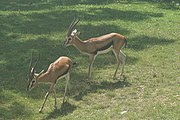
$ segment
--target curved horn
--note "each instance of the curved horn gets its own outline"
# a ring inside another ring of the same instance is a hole
[[[74,23],[76,19],[73,19],[73,20],[70,25],[68,29],[68,31],[67,35],[68,37],[71,33],[71,31],[70,31],[72,27],[72,26]]]
[[[40,52],[38,55],[38,57],[35,63],[33,68],[35,69],[39,60],[40,56]]]
[[[29,74],[30,74],[32,66],[32,63],[34,51],[32,51],[31,56],[29,67]]]
[[[68,31],[67,36],[70,36],[72,32],[72,31],[77,24],[80,20],[79,17],[78,19],[74,19],[70,25]]]

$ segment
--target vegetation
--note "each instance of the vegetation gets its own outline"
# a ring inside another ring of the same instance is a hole
[[[0,3],[0,119],[47,119],[92,120],[110,119],[112,120],[127,119],[133,119],[137,120],[142,119],[160,119],[175,120],[180,119],[179,112],[180,114],[180,78],[179,74],[180,68],[180,33],[180,18],[178,0],[170,1],[155,1],[151,2],[147,0],[67,0],[5,0],[1,0]],[[101,35],[112,32],[118,32],[128,37],[128,48],[123,50],[127,56],[127,61],[125,67],[125,74],[126,78],[123,80],[113,80],[112,77],[115,70],[116,60],[111,52],[97,57],[93,69],[93,79],[91,84],[87,84],[86,76],[87,78],[88,57],[79,53],[77,49],[73,47],[65,48],[62,45],[66,35],[67,29],[72,20],[78,16],[81,20],[77,28],[81,33],[80,38],[85,39],[92,37]],[[50,96],[42,114],[38,114],[38,110],[42,103],[45,94],[49,86],[41,84],[30,92],[26,92],[28,66],[30,59],[30,55],[32,50],[40,52],[41,56],[38,66],[38,70],[47,69],[48,65],[60,56],[64,55],[72,58],[72,60],[78,62],[78,65],[73,67],[71,78],[71,86],[68,94],[69,98],[68,102],[62,105],[62,100],[65,84],[65,79],[60,80],[57,85],[58,109],[54,111],[54,98]]]

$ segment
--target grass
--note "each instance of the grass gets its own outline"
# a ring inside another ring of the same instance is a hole
[[[35,0],[28,1],[20,0],[15,1],[11,0],[1,0],[0,5],[0,119],[49,119],[90,120],[111,119],[115,120],[122,119],[133,119],[137,120],[142,119],[169,119],[176,120],[180,119],[179,112],[180,114],[180,78],[179,74],[180,68],[180,44],[179,37],[180,25],[179,18],[180,20],[179,7],[174,3],[165,1],[159,2],[151,2],[147,0],[142,0],[138,1],[132,0],[104,1],[100,0],[96,1],[78,0],[69,1],[61,0],[43,0],[39,1]],[[90,37],[97,36],[112,32],[118,32],[128,37],[128,49],[123,50],[127,56],[127,60],[125,68],[126,81],[114,81],[112,77],[115,70],[116,62],[114,56],[111,52],[97,57],[93,69],[93,83],[89,84],[86,83],[88,61],[88,57],[79,53],[73,46],[65,49],[62,45],[68,26],[74,17],[82,18],[77,28],[81,33],[80,38],[85,39]],[[59,81],[57,86],[58,106],[57,110],[53,110],[54,100],[51,95],[48,99],[42,114],[37,113],[49,85],[41,85],[30,92],[26,92],[27,80],[27,74],[30,57],[32,49],[41,53],[40,63],[38,65],[38,70],[47,69],[48,65],[60,56],[65,55],[70,57],[81,64],[74,67],[71,76],[69,95],[68,103],[62,104],[62,100],[65,84],[65,79]]]

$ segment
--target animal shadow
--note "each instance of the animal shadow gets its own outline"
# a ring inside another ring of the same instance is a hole
[[[63,102],[65,103],[62,103],[61,107],[58,109],[53,109],[55,110],[51,112],[45,119],[45,120],[54,119],[55,119],[60,116],[64,116],[68,115],[68,114],[73,112],[77,107],[76,106],[71,104],[67,102]]]
[[[73,98],[78,101],[81,100],[82,100],[83,96],[85,96],[89,93],[93,93],[98,92],[96,91],[100,89],[103,90],[112,90],[121,88],[130,87],[131,85],[126,79],[128,78],[124,77],[123,81],[117,80],[116,80],[113,82],[109,82],[105,81],[100,83],[97,83],[92,81],[88,83],[88,82],[86,83],[90,85],[89,86],[87,89],[83,90],[82,91],[78,93],[79,94],[73,97]]]

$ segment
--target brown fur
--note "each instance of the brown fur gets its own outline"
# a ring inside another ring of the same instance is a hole
[[[104,51],[111,47],[112,45],[113,50],[117,60],[117,67],[113,78],[115,78],[120,62],[120,57],[122,57],[123,61],[122,71],[121,74],[123,74],[124,65],[126,56],[125,55],[121,50],[124,44],[126,47],[126,39],[123,35],[116,33],[112,33],[108,34],[98,37],[91,38],[87,40],[82,41],[78,38],[78,34],[77,33],[73,33],[73,35],[67,37],[66,41],[63,43],[67,43],[64,45],[70,44],[68,45],[73,45],[81,52],[89,55],[90,59],[89,71],[88,73],[90,78],[91,74],[91,71],[92,65],[96,56],[99,52]],[[67,40],[70,38],[72,40]]]
[[[33,73],[34,77],[35,78],[30,79],[29,77],[29,83],[27,89],[28,91],[29,89],[29,91],[40,83],[50,83],[51,85],[45,96],[44,102],[43,103],[40,109],[39,108],[39,112],[42,112],[42,110],[44,107],[46,101],[50,93],[53,91],[55,98],[55,108],[57,108],[56,96],[55,87],[57,80],[62,77],[66,77],[65,76],[63,76],[67,74],[66,79],[66,83],[65,90],[64,94],[63,101],[64,102],[67,89],[67,86],[69,82],[69,74],[66,73],[69,73],[71,68],[73,64],[70,58],[63,56],[61,57],[60,57],[55,61],[49,65],[49,67],[45,73],[42,73],[42,72],[39,74]],[[34,82],[34,79],[35,79],[36,82]]]

